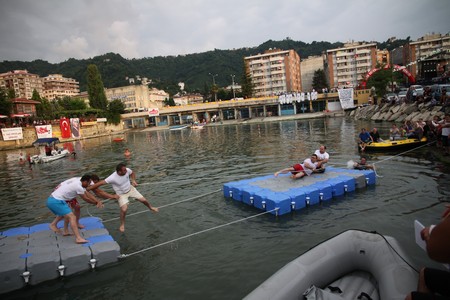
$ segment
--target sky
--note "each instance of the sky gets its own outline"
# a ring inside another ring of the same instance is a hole
[[[373,41],[384,42],[391,37],[416,39],[433,32],[447,34],[450,28],[450,0],[444,0],[226,0],[40,0],[0,0],[0,61],[10,60],[31,61],[40,59],[55,63],[63,62],[70,58],[85,59],[111,52],[120,54],[127,59],[162,56],[173,56],[205,52],[217,49],[226,50],[257,46],[269,40],[283,40],[287,38],[308,43],[315,41],[339,42],[356,41]]]

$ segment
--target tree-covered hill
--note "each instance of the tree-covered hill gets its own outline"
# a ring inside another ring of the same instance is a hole
[[[35,60],[30,62],[16,61],[6,61],[0,62],[0,73],[21,69],[25,69],[32,73],[45,77],[50,74],[61,74],[65,77],[73,78],[80,82],[80,91],[86,91],[87,65],[92,64],[97,65],[103,80],[104,86],[109,88],[123,86],[128,84],[127,77],[146,77],[152,80],[155,86],[162,88],[175,85],[179,82],[184,82],[188,91],[201,91],[205,85],[212,85],[212,78],[209,74],[219,74],[215,78],[215,82],[220,86],[226,86],[231,85],[231,74],[235,75],[235,82],[239,82],[243,71],[243,57],[262,53],[270,48],[276,48],[284,50],[295,49],[302,59],[312,55],[319,55],[326,50],[341,47],[344,43],[314,42],[310,44],[288,38],[281,41],[270,40],[256,47],[227,50],[215,50],[201,53],[173,56],[161,56],[137,59],[125,59],[120,54],[109,53],[88,59],[75,59],[71,58],[66,61],[54,64],[41,60]]]

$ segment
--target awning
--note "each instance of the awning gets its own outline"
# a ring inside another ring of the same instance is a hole
[[[20,118],[32,116],[29,114],[23,113],[25,114],[11,114],[11,118],[18,117]]]
[[[41,139],[38,139],[34,142],[31,144],[35,146],[51,144],[55,144],[60,142],[58,138],[39,138]]]

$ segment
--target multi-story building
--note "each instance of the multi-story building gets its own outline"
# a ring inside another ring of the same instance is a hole
[[[149,97],[150,103],[154,106],[150,106],[153,108],[158,107],[158,108],[162,108],[164,105],[164,101],[169,99],[169,94],[163,90],[159,90],[155,88],[151,88],[149,91]]]
[[[79,83],[75,79],[63,77],[61,74],[51,74],[43,78],[44,88],[44,92],[43,96],[47,99],[51,101],[55,100],[57,98],[61,98],[68,96],[73,97],[79,94]]]
[[[313,89],[313,83],[314,73],[319,70],[325,70],[324,65],[324,57],[322,56],[311,56],[306,59],[301,60],[301,75],[302,87],[305,92],[310,91]]]
[[[246,57],[244,59],[247,70],[251,77],[253,86],[254,96],[257,97],[271,96],[286,92],[301,91],[302,89],[300,62],[300,56],[293,50],[289,50],[269,49],[262,54]]]
[[[382,65],[387,65],[391,64],[390,54],[388,50],[384,49],[385,50],[378,50],[377,49],[376,54],[377,59],[376,57],[377,64]]]
[[[43,83],[43,79],[39,75],[28,73],[28,70],[15,70],[6,73],[0,74],[0,88],[8,89],[13,89],[15,93],[15,98],[20,98],[31,99],[34,89],[41,95],[42,95],[44,88]]]
[[[351,87],[357,87],[363,80],[368,71],[376,67],[377,56],[376,53],[376,43],[363,44],[356,42],[352,42],[344,45],[344,47],[335,49],[327,50],[327,60],[328,74],[330,87],[334,88]]]
[[[149,108],[162,107],[164,106],[163,101],[170,96],[163,91],[160,91],[156,89],[149,90],[148,85],[130,85],[128,86],[112,88],[105,88],[105,93],[108,101],[119,99],[123,102],[126,111],[145,111],[149,109]]]
[[[196,104],[203,103],[204,99],[202,95],[198,93],[194,93],[190,94],[176,95],[173,97],[175,104],[179,105],[183,105]]]
[[[409,70],[414,77],[424,80],[429,80],[442,74],[449,71],[448,64],[450,57],[450,33],[445,35],[439,34],[430,34],[420,38],[416,41],[409,44],[409,60],[408,64]]]

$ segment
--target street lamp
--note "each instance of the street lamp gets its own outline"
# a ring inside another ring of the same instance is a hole
[[[232,79],[232,86],[233,96],[233,100],[235,100],[235,92],[234,81],[235,75],[233,74],[230,75]]]
[[[217,102],[217,94],[215,88],[215,77],[219,75],[217,74],[213,74],[209,73],[210,76],[212,76],[213,84],[214,92],[215,102]]]

